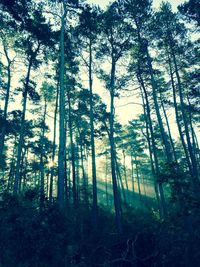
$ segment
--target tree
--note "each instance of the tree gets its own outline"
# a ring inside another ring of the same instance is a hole
[[[189,19],[189,21],[194,21],[197,25],[199,28],[200,24],[200,4],[198,0],[190,0],[186,2],[185,3],[178,6],[179,11]]]
[[[98,214],[97,191],[96,162],[95,151],[94,128],[94,118],[93,105],[94,105],[93,94],[93,48],[96,42],[98,32],[99,32],[98,22],[99,10],[96,8],[91,9],[90,5],[86,5],[85,8],[81,14],[80,18],[80,22],[78,31],[82,37],[84,41],[85,39],[86,45],[85,43],[86,49],[88,46],[88,51],[87,51],[89,55],[88,63],[85,59],[88,70],[89,86],[90,93],[89,97],[90,101],[89,106],[90,104],[90,126],[91,138],[92,160],[92,169],[93,189],[93,216],[94,224],[93,222],[94,227],[97,227],[98,223]]]
[[[59,93],[59,141],[58,162],[58,181],[57,192],[58,202],[61,208],[65,207],[64,206],[64,198],[65,164],[65,50],[66,52],[65,45],[65,34],[66,20],[67,14],[69,10],[67,9],[73,10],[77,8],[78,8],[78,1],[76,0],[67,1],[61,0],[57,0],[59,1],[52,1],[53,6],[55,6],[56,2],[58,4],[60,9],[59,11],[60,13],[56,15],[59,17],[60,21],[60,40],[59,45],[60,49],[60,53],[59,57],[60,57],[59,80],[59,86],[60,84]]]
[[[101,42],[101,47],[98,53],[98,57],[104,58],[106,57],[111,60],[111,66],[110,73],[106,74],[102,69],[101,74],[101,79],[103,79],[109,92],[110,96],[110,108],[109,131],[110,148],[111,158],[111,163],[112,177],[114,197],[114,201],[116,216],[116,222],[119,233],[123,232],[122,231],[120,204],[119,194],[117,186],[116,165],[116,154],[115,150],[114,129],[114,99],[118,94],[117,89],[120,88],[125,79],[117,81],[116,75],[116,71],[117,63],[122,57],[129,48],[129,35],[123,34],[129,30],[126,24],[124,24],[121,17],[119,13],[119,7],[115,1],[103,15],[103,22],[102,29],[103,27]]]
[[[55,164],[56,148],[56,137],[57,121],[58,104],[59,85],[57,82],[55,105],[54,115],[54,119],[53,126],[54,124],[53,131],[53,146],[51,162],[52,166],[51,167],[50,179],[49,192],[49,198],[50,202],[52,202],[53,196],[53,182],[54,172]]]
[[[141,89],[141,95],[143,103],[144,113],[146,120],[146,133],[148,141],[149,151],[150,157],[151,159],[152,171],[155,181],[155,190],[157,198],[160,204],[160,213],[161,217],[166,216],[166,206],[163,187],[161,181],[157,184],[157,180],[160,174],[159,162],[157,152],[154,129],[153,126],[152,110],[152,106],[150,100],[151,99],[153,103],[153,109],[155,110],[156,118],[158,122],[161,138],[164,146],[166,158],[169,166],[173,161],[171,146],[169,139],[164,126],[160,110],[160,107],[158,99],[158,82],[155,75],[155,71],[152,64],[152,59],[149,52],[149,43],[147,40],[149,37],[148,25],[152,14],[151,11],[151,5],[152,1],[145,1],[141,2],[133,0],[129,1],[123,1],[125,16],[127,16],[130,24],[132,28],[133,38],[133,48],[131,58],[133,62],[130,64],[129,71],[134,71],[138,82]]]
[[[28,54],[29,62],[28,69],[24,85],[23,94],[23,109],[21,122],[20,137],[18,148],[17,162],[17,166],[15,179],[15,183],[14,192],[17,193],[18,191],[18,186],[20,173],[20,169],[21,155],[23,144],[24,126],[25,120],[26,110],[28,93],[33,96],[35,88],[31,86],[30,78],[30,74],[32,66],[33,66],[33,62],[36,61],[36,57],[40,47],[40,45],[39,43],[36,49],[37,50],[31,51],[31,54]],[[28,43],[28,49],[33,49],[30,47]],[[32,84],[34,87],[34,83],[32,83]]]
[[[157,26],[157,31],[155,31],[159,37],[161,41],[159,43],[161,48],[165,51],[166,59],[168,63],[171,83],[173,91],[173,97],[177,123],[180,137],[186,158],[192,181],[194,188],[198,187],[198,169],[196,157],[193,148],[191,139],[191,135],[188,123],[188,117],[186,109],[185,99],[186,91],[183,87],[182,73],[187,67],[188,62],[187,61],[188,54],[192,56],[189,51],[191,50],[191,42],[186,39],[186,30],[183,24],[180,23],[176,14],[173,13],[169,4],[163,4],[161,7],[161,11],[157,13],[156,18],[156,24],[159,20],[159,26]],[[184,46],[182,43],[185,39]],[[180,64],[181,61],[185,63]]]
[[[65,49],[64,45],[65,25],[67,10],[65,2],[63,0],[62,5],[61,23],[60,38],[60,80],[59,101],[59,142],[58,163],[58,201],[61,208],[63,208],[64,204],[64,186],[65,166],[65,156],[64,158],[65,145],[65,94],[64,82],[65,64],[65,57],[64,53]]]
[[[45,170],[44,161],[45,153],[47,152],[45,149],[45,143],[46,139],[45,134],[48,129],[47,124],[46,126],[47,114],[47,107],[48,103],[52,102],[52,100],[54,93],[54,87],[46,82],[43,82],[41,90],[42,97],[44,102],[44,108],[41,120],[41,124],[40,141],[40,151],[41,149],[40,158],[40,181],[41,185],[40,189],[41,199],[41,203],[43,203],[45,194],[44,183],[45,183],[44,179],[45,175]]]
[[[2,29],[0,33],[0,37],[2,42],[4,54],[6,58],[7,63],[6,70],[7,80],[4,86],[5,86],[5,96],[4,107],[2,125],[0,136],[0,168],[4,167],[3,166],[3,155],[5,139],[6,125],[7,118],[8,112],[8,107],[10,98],[11,82],[11,69],[14,62],[14,58],[11,58],[9,54],[10,46],[10,42],[13,46],[13,40],[14,36],[13,32],[9,29],[9,31],[6,31],[5,28],[5,21],[4,21],[1,23]],[[3,76],[2,74],[4,73],[1,73],[2,77]],[[0,80],[3,82],[3,79]]]

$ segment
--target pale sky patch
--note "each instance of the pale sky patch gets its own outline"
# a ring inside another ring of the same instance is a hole
[[[105,0],[87,0],[87,3],[91,4],[95,4],[100,6],[102,8],[107,8],[105,7],[109,5],[109,3],[111,3],[115,1]],[[184,0],[171,0],[167,1],[170,2],[172,6],[173,10],[176,10],[177,6],[185,2]],[[153,1],[153,5],[155,8],[159,8],[160,5],[163,0],[155,0]]]

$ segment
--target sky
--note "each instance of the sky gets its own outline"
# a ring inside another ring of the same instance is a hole
[[[103,8],[105,8],[110,2],[114,2],[113,1],[107,0],[88,0],[86,1],[90,4],[96,4]],[[174,10],[176,10],[177,6],[186,1],[184,0],[168,0],[168,2],[170,2]],[[163,0],[153,0],[153,6],[156,8],[158,8],[160,4]]]
[[[141,104],[141,100],[139,99],[134,95],[131,96],[127,97],[121,97],[120,99],[116,98],[115,101],[115,114],[116,114],[119,121],[123,124],[125,124],[134,119],[137,118],[138,114],[144,113],[143,112]],[[96,78],[94,80],[94,92],[99,94],[102,98],[104,103],[105,102],[108,106],[108,110],[110,101],[108,92],[105,89],[103,84]],[[104,8],[112,1],[108,0],[85,0],[90,4],[96,4]],[[177,6],[186,1],[184,0],[168,0],[171,4],[174,10],[175,12],[177,7]],[[153,7],[158,8],[162,1],[163,0],[153,0]],[[172,125],[172,131],[176,137],[177,133],[177,128],[175,124],[173,122],[174,126],[174,128]],[[174,114],[168,111],[169,114],[168,114],[172,121],[174,121]],[[22,103],[18,102],[19,107],[17,108],[20,108],[21,104]],[[87,87],[87,83],[86,81],[86,85]]]
[[[126,124],[130,121],[137,118],[139,114],[143,114],[143,110],[141,104],[141,99],[136,97],[137,96],[133,95],[132,96],[121,98],[120,99],[116,98],[115,101],[115,113],[118,119],[122,124]],[[101,83],[97,80],[95,80],[94,83],[94,92],[99,94],[102,98],[109,108],[109,97],[108,93],[104,88],[103,84]],[[173,137],[177,138],[178,134],[178,131],[177,126],[175,122],[175,117],[174,110],[168,110],[168,117],[170,120],[171,129]],[[106,6],[110,3],[114,1],[110,0],[88,0],[86,1],[90,4],[96,4],[100,6],[102,8],[106,8]],[[177,6],[185,2],[187,0],[169,0],[167,1],[171,3],[173,11],[177,11]],[[153,7],[157,9],[163,1],[164,0],[153,0]],[[197,131],[198,139],[200,138],[199,135],[199,131]]]
[[[130,96],[127,98],[116,99],[115,102],[115,112],[120,122],[124,123],[125,124],[129,121],[137,117],[137,115],[143,113],[142,108],[139,102],[142,102],[134,96]],[[105,103],[109,106],[109,99],[108,92],[103,88],[104,86],[98,80],[94,80],[94,92],[99,94],[102,98]],[[96,4],[100,6],[102,8],[106,8],[109,4],[110,3],[114,1],[110,0],[85,0],[90,4]],[[176,11],[178,5],[185,2],[185,0],[168,0],[171,4],[174,11]],[[160,5],[163,0],[153,0],[153,4],[154,8],[159,8]],[[174,130],[176,134],[177,131],[176,126]],[[173,116],[174,115],[170,114],[169,115],[173,117]],[[139,103],[137,104],[134,103]]]

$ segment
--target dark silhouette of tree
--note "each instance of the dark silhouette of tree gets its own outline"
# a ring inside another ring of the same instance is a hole
[[[116,217],[116,221],[119,233],[123,232],[122,231],[122,225],[121,218],[119,192],[118,193],[117,182],[116,157],[115,145],[114,134],[114,111],[115,113],[114,100],[118,94],[117,89],[121,86],[120,82],[117,82],[116,74],[117,68],[117,63],[122,57],[129,47],[129,36],[123,34],[129,29],[127,25],[122,23],[118,8],[117,3],[113,3],[108,10],[104,13],[103,18],[103,23],[102,27],[103,29],[101,41],[101,47],[98,53],[98,57],[108,57],[111,61],[111,69],[109,74],[106,74],[102,69],[101,74],[101,79],[103,79],[109,92],[110,96],[110,108],[109,131],[110,148],[111,158],[112,179],[113,185],[114,198]]]
[[[179,11],[189,19],[189,21],[194,21],[197,25],[199,28],[200,24],[200,6],[199,1],[195,0],[188,0],[190,1],[186,1],[185,3],[178,6]]]

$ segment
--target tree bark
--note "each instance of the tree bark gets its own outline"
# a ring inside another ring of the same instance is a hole
[[[61,23],[60,44],[60,82],[59,103],[59,141],[58,162],[58,194],[57,192],[58,201],[60,208],[63,209],[64,207],[64,190],[65,170],[65,154],[64,156],[65,148],[65,97],[64,79],[65,67],[65,49],[64,42],[65,26],[66,10],[66,6],[64,2],[63,3],[63,14],[61,19]]]
[[[42,204],[44,201],[45,192],[44,183],[45,183],[44,180],[45,175],[44,166],[44,145],[45,129],[46,116],[47,108],[47,100],[45,99],[44,111],[42,123],[41,139],[41,146],[40,163],[40,200]]]
[[[52,159],[52,163],[50,175],[50,179],[49,192],[49,199],[50,203],[52,203],[53,197],[53,185],[54,169],[55,158],[56,146],[56,135],[57,123],[57,119],[58,103],[59,89],[59,85],[57,84],[56,100],[55,104],[54,117],[54,121],[53,126],[54,124],[53,128],[54,126],[53,133],[53,142]]]
[[[13,189],[14,194],[17,194],[19,190],[20,173],[21,165],[21,157],[24,139],[24,133],[25,121],[26,109],[28,93],[28,88],[30,79],[30,75],[32,64],[32,62],[33,58],[31,57],[29,62],[28,69],[27,73],[26,78],[25,86],[23,94],[23,107],[22,114],[20,131],[18,147],[17,156],[16,170],[14,186],[14,191]]]
[[[106,166],[105,171],[105,185],[106,195],[106,199],[107,207],[109,207],[109,203],[108,188],[108,164],[107,153],[106,151],[105,164],[106,164],[105,168]]]
[[[68,91],[68,112],[69,116],[68,120],[69,126],[70,144],[71,154],[72,174],[72,182],[73,186],[72,190],[73,194],[73,202],[76,207],[77,205],[77,189],[76,176],[75,159],[75,150],[73,138],[72,120],[71,101],[69,93],[70,94]]]
[[[89,79],[90,99],[90,124],[91,136],[91,140],[92,160],[92,174],[93,194],[93,202],[92,206],[93,212],[93,225],[95,226],[95,230],[97,228],[98,220],[98,212],[97,193],[97,186],[96,167],[96,162],[95,149],[94,130],[94,123],[93,104],[93,86],[92,67],[92,41],[90,37],[89,44]]]
[[[181,80],[177,64],[176,56],[174,52],[172,44],[171,43],[171,48],[170,46],[172,57],[173,63],[174,65],[177,82],[178,91],[179,93],[180,107],[183,121],[186,138],[188,149],[189,155],[191,160],[192,170],[192,175],[195,185],[193,186],[200,186],[199,184],[198,175],[198,170],[196,158],[193,152],[192,145],[191,143],[189,130],[188,123],[185,111],[185,106],[183,92]]]
[[[13,187],[13,181],[15,166],[15,156],[17,144],[17,138],[15,134],[15,138],[13,147],[12,156],[11,160],[9,173],[8,178],[7,190],[8,192],[12,191]]]
[[[0,168],[4,167],[3,166],[3,156],[4,146],[5,138],[6,128],[6,124],[8,109],[9,99],[10,95],[11,79],[11,64],[12,62],[9,57],[8,52],[4,43],[3,47],[7,62],[7,79],[6,94],[4,107],[3,118],[3,122],[4,122],[1,130],[0,137]]]
[[[117,229],[119,234],[122,234],[122,216],[120,208],[120,201],[118,188],[117,183],[116,169],[115,154],[115,150],[114,131],[114,95],[115,83],[115,79],[116,63],[114,59],[114,57],[112,54],[112,64],[111,68],[110,85],[110,132],[109,137],[110,143],[111,163],[112,182],[113,184],[114,203],[115,209],[116,221]]]
[[[173,98],[175,113],[176,121],[178,128],[179,134],[184,151],[186,158],[187,163],[191,177],[193,175],[192,168],[188,152],[186,143],[185,142],[181,127],[180,116],[179,116],[177,100],[176,93],[176,88],[173,75],[172,64],[171,59],[169,53],[168,56],[168,60],[170,75],[171,82],[173,93]]]
[[[80,129],[78,125],[79,138],[80,142],[80,146],[81,162],[82,178],[83,194],[83,198],[86,205],[88,205],[87,186],[86,177],[84,165],[84,159],[83,146],[83,142]]]
[[[124,184],[123,183],[121,174],[120,169],[119,162],[118,164],[117,157],[115,161],[116,165],[116,170],[118,185],[119,190],[120,188],[119,193],[122,193],[123,199],[125,205],[126,207],[128,203],[127,200],[126,193],[124,188]],[[120,202],[120,210],[121,208],[121,200]],[[121,197],[121,194],[118,196]],[[120,187],[121,185],[121,189]]]
[[[147,62],[150,73],[151,80],[152,92],[154,103],[156,114],[160,130],[162,138],[166,153],[167,161],[170,165],[171,164],[173,160],[173,156],[171,152],[171,146],[169,142],[167,133],[165,131],[162,119],[160,112],[157,96],[157,83],[154,77],[153,69],[151,60],[148,49],[148,45],[146,43],[146,50],[147,58]]]
[[[151,145],[149,141],[149,146],[150,158],[151,156],[151,152],[152,152],[154,160],[155,168],[155,170],[153,166],[153,160],[151,165],[152,169],[152,172],[154,176],[154,180],[155,188],[156,195],[159,200],[158,202],[160,207],[160,217],[162,218],[166,217],[167,213],[167,208],[163,189],[162,184],[160,181],[158,182],[159,177],[160,173],[158,159],[157,155],[157,151],[154,134],[151,116],[151,112],[150,107],[148,96],[141,73],[140,66],[138,65],[139,68],[138,73],[138,80],[141,85],[142,89],[144,93],[144,97],[146,102],[147,115],[149,127],[151,138]],[[159,199],[158,197],[158,191],[159,193]],[[151,148],[152,146],[152,150]]]
[[[123,150],[123,162],[124,174],[124,178],[126,186],[127,191],[129,191],[128,184],[127,176],[126,169],[126,157],[125,150]]]
[[[138,167],[137,157],[135,156],[134,155],[135,161],[136,171],[136,175],[138,188],[138,192],[141,203],[142,202],[142,198],[140,184],[140,179]]]
[[[132,187],[132,191],[135,192],[134,178],[134,171],[133,160],[133,156],[131,152],[131,173]]]
[[[176,152],[173,139],[172,136],[170,127],[168,118],[167,114],[163,100],[161,92],[160,93],[160,99],[161,105],[165,119],[167,127],[169,137],[173,153],[173,157],[176,163],[177,163],[177,159]]]

